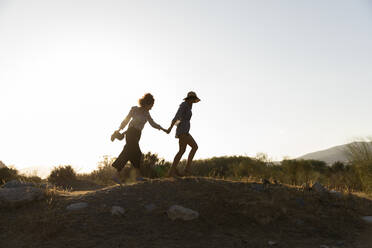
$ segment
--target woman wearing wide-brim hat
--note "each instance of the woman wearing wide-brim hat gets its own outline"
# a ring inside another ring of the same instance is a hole
[[[170,127],[168,128],[167,133],[171,131],[174,125],[177,125],[176,132],[176,136],[179,140],[179,150],[175,157],[169,172],[168,175],[171,176],[179,175],[177,168],[179,162],[186,150],[187,145],[191,146],[191,150],[188,157],[187,164],[185,170],[185,175],[191,175],[191,164],[194,156],[198,148],[198,146],[196,142],[190,133],[189,134],[190,128],[190,122],[192,115],[192,108],[193,104],[198,102],[201,100],[197,97],[196,92],[190,91],[184,99],[184,102],[181,103],[177,112],[171,123]]]

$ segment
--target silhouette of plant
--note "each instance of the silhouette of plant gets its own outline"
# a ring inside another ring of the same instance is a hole
[[[77,175],[74,169],[69,165],[65,165],[67,166],[63,166],[55,167],[51,172],[47,179],[48,181],[49,182],[54,184],[58,186],[65,187],[63,188],[70,187],[77,179]]]
[[[0,169],[0,185],[1,185],[11,180],[18,178],[18,171],[16,169],[7,167],[3,167],[1,168]]]

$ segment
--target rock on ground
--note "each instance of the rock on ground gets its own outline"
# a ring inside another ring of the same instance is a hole
[[[17,207],[34,201],[41,200],[45,198],[45,194],[44,191],[38,188],[34,187],[16,187],[14,188],[0,188],[0,207]]]
[[[199,217],[199,213],[198,212],[191,209],[189,209],[179,205],[174,205],[170,207],[167,212],[168,217],[173,220],[179,219],[186,220],[186,221],[195,219]]]
[[[372,224],[372,216],[365,216],[361,218],[366,222],[370,224]]]
[[[28,187],[33,187],[36,185],[33,183],[27,182],[23,182],[16,180],[12,180],[8,182],[3,185],[2,188],[11,188]]]
[[[120,216],[125,214],[125,209],[119,206],[113,206],[111,210],[111,214],[114,215]]]
[[[277,242],[273,241],[268,241],[268,245],[270,246],[274,246],[277,245]]]
[[[74,203],[67,206],[66,209],[70,211],[79,210],[83,209],[89,206],[88,205],[88,204],[84,202],[80,202],[78,203]]]

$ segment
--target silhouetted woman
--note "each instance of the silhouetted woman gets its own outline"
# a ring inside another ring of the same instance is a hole
[[[113,162],[112,166],[116,168],[118,174],[112,179],[121,185],[120,176],[120,172],[125,166],[129,160],[133,166],[136,170],[138,174],[139,171],[142,177],[143,173],[141,171],[142,154],[141,150],[139,146],[139,141],[141,137],[141,132],[147,121],[153,128],[167,132],[167,130],[163,128],[158,124],[154,122],[149,112],[152,108],[154,104],[154,98],[150,93],[146,93],[143,97],[139,99],[139,107],[135,106],[132,107],[129,113],[126,117],[122,122],[118,130],[115,131],[111,137],[112,142],[115,138],[120,140],[126,137],[126,143],[123,150],[120,154],[118,158]],[[119,132],[126,127],[129,122],[129,128],[123,133]]]
[[[179,175],[177,168],[179,162],[185,151],[188,144],[191,148],[188,158],[187,163],[185,170],[185,176],[191,175],[191,164],[194,156],[198,148],[197,144],[189,132],[190,130],[190,121],[192,114],[192,108],[193,104],[198,102],[201,100],[197,97],[196,93],[191,91],[180,105],[178,110],[175,116],[172,121],[167,133],[169,133],[172,129],[175,124],[177,125],[176,132],[176,136],[179,140],[179,150],[175,157],[171,167],[168,175],[171,176]]]

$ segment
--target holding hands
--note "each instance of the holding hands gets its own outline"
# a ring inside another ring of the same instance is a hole
[[[168,129],[161,129],[168,134],[170,133],[174,125],[176,125],[180,122],[177,120],[173,120],[171,124]]]
[[[171,127],[167,129],[161,127],[160,130],[161,130],[168,134],[171,132]]]

